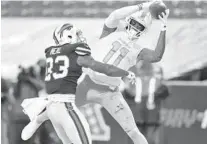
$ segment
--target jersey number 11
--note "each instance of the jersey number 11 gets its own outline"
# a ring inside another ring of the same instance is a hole
[[[112,48],[107,54],[104,58],[103,61],[104,63],[108,63],[109,61],[119,49],[120,49],[120,53],[116,59],[114,60],[113,64],[114,66],[118,66],[122,60],[127,54],[129,51],[127,48],[123,47],[121,49],[120,48],[122,46],[120,42],[116,41],[112,43],[113,48],[112,46]]]

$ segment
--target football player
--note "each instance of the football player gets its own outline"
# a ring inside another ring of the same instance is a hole
[[[47,63],[45,80],[46,86],[46,90],[48,95],[47,99],[52,102],[46,106],[45,110],[41,113],[24,128],[22,132],[22,139],[25,140],[29,139],[33,134],[37,128],[41,125],[41,123],[48,119],[52,122],[54,128],[57,134],[64,144],[68,144],[72,143],[77,144],[91,144],[91,140],[89,127],[87,122],[83,115],[79,111],[75,104],[75,96],[77,84],[78,80],[82,74],[82,67],[89,68],[94,71],[105,74],[105,75],[115,77],[121,77],[128,78],[132,80],[135,78],[134,74],[130,72],[123,70],[112,65],[106,64],[96,61],[90,56],[91,52],[89,47],[85,42],[84,44],[85,39],[82,34],[83,33],[71,24],[64,24],[57,28],[54,32],[53,37],[57,45],[49,47],[45,50],[46,62]]]
[[[125,70],[127,70],[141,60],[144,60],[152,63],[160,61],[162,57],[165,50],[165,39],[167,24],[167,19],[169,14],[169,10],[167,10],[160,15],[159,18],[161,22],[161,30],[155,50],[152,50],[146,47],[139,46],[138,40],[143,34],[147,32],[152,22],[152,18],[149,11],[149,7],[153,2],[147,2],[140,4],[121,8],[114,11],[106,18],[100,40],[97,40],[97,43],[92,47],[94,52],[92,55],[96,60],[116,66]],[[135,123],[133,115],[128,105],[124,99],[120,91],[117,91],[117,87],[121,84],[121,78],[116,78],[108,77],[99,73],[92,71],[85,71],[90,76],[86,76],[84,80],[80,84],[77,88],[77,92],[76,95],[78,96],[77,105],[84,105],[84,103],[80,104],[78,101],[80,97],[81,98],[86,95],[87,102],[93,102],[98,103],[103,106],[120,125],[132,140],[136,144],[146,144],[148,143],[146,139],[143,135],[138,129]],[[108,89],[105,87],[108,86]]]
[[[106,63],[112,64],[118,67],[126,70],[130,67],[136,64],[137,61],[143,60],[151,62],[156,62],[160,61],[162,57],[165,50],[165,39],[167,24],[167,19],[169,14],[169,10],[167,10],[159,16],[161,23],[161,30],[159,38],[155,50],[151,50],[147,48],[142,47],[138,44],[138,40],[142,34],[146,33],[150,26],[152,21],[152,18],[149,12],[149,7],[153,2],[147,2],[137,5],[124,7],[116,10],[111,13],[105,21],[103,30],[101,35],[95,47],[94,58],[99,61]],[[142,135],[136,126],[132,113],[129,107],[122,96],[121,92],[117,91],[117,87],[119,87],[121,80],[120,78],[116,78],[108,77],[99,73],[92,71],[84,71],[90,76],[86,76],[84,80],[78,85],[76,92],[77,97],[76,101],[79,106],[83,105],[89,102],[93,102],[101,104],[114,118],[120,125],[133,141],[136,144],[147,144],[146,138]],[[88,101],[81,101],[85,95]]]

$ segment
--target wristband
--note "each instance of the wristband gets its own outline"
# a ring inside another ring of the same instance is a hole
[[[166,31],[167,27],[166,25],[163,25],[161,29],[161,31]]]
[[[130,78],[128,79],[135,77],[135,74],[133,72],[129,71],[128,70],[129,75],[128,73],[127,78]]]

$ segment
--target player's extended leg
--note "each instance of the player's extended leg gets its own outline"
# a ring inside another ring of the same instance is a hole
[[[58,136],[61,140],[63,144],[70,144],[72,143],[66,134],[61,124],[61,119],[64,119],[65,117],[63,113],[62,115],[62,110],[63,112],[64,108],[61,103],[53,103],[48,106],[47,107],[47,114],[56,132]]]
[[[23,140],[27,140],[31,138],[36,131],[41,125],[43,122],[49,119],[47,115],[47,111],[45,110],[37,116],[34,120],[30,121],[28,125],[26,125],[22,131],[21,136],[21,137]]]
[[[76,112],[78,111],[74,104],[68,103],[54,103],[47,108],[48,112],[48,115],[54,126],[57,132],[63,143],[64,144],[74,143],[75,144],[91,144],[91,141],[89,127],[85,121],[83,124],[83,118],[84,117],[80,116],[80,112]],[[87,128],[85,127],[88,126]]]
[[[137,127],[132,113],[130,108],[124,99],[121,93],[119,92],[110,92],[107,94],[102,95],[102,99],[101,104],[111,115],[120,125],[132,140],[134,143],[135,144],[148,144],[147,140],[146,139],[143,134],[139,131]]]
[[[72,143],[69,139],[61,125],[51,121],[54,128],[58,136],[61,140],[63,144],[72,144]]]
[[[83,114],[82,114],[76,106],[75,104],[69,103],[65,103],[65,107],[67,108],[67,112],[70,116],[70,117],[73,121],[75,125],[74,124],[75,128],[77,134],[78,133],[79,138],[81,141],[81,143],[79,144],[92,144],[91,134],[89,125],[86,119]],[[75,133],[71,135],[71,131],[69,126],[67,122],[65,121],[62,123],[66,133],[70,138],[71,136],[71,142],[72,140],[74,144],[78,144],[80,142],[78,141],[77,143],[77,139],[74,137],[78,135],[74,135]]]
[[[81,82],[77,88],[76,99],[76,103],[80,106],[87,103],[92,102],[98,103],[102,105],[112,116],[121,126],[124,130],[130,137],[133,140],[134,144],[148,144],[147,140],[146,139],[143,135],[138,129],[135,123],[133,115],[131,111],[131,110],[120,92],[114,92],[107,86],[100,85],[95,83],[86,75],[85,79]]]

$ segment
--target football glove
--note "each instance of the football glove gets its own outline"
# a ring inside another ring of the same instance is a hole
[[[166,31],[167,21],[170,11],[169,9],[166,9],[164,13],[163,11],[161,15],[159,15],[159,18],[161,22],[162,28],[160,29],[164,31],[165,29]]]

